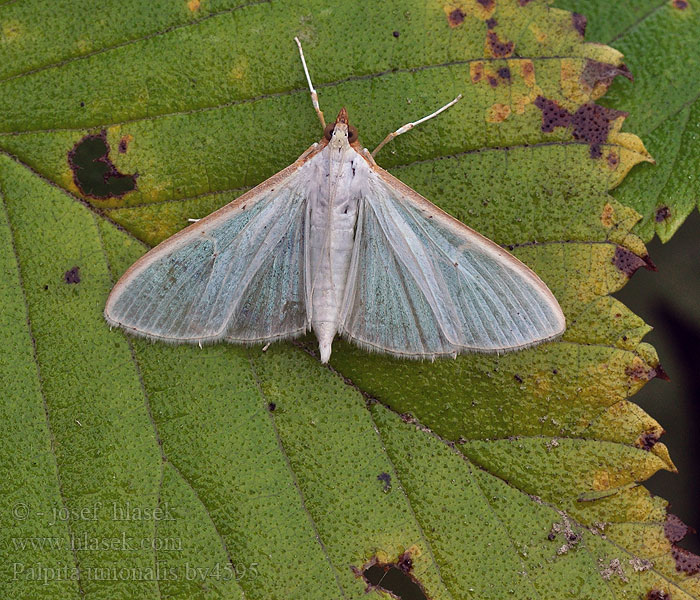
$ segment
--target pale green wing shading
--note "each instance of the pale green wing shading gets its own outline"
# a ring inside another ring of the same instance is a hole
[[[113,289],[105,308],[105,317],[109,323],[123,327],[133,334],[156,339],[195,343],[225,339],[236,342],[267,342],[299,335],[307,329],[306,293],[304,277],[305,251],[306,194],[301,167],[280,173],[227,206],[191,226],[149,252],[130,268]]]
[[[557,337],[564,331],[565,319],[556,299],[535,273],[499,246],[452,218],[386,172],[373,169],[361,203],[355,246],[341,320],[340,332],[350,340],[364,347],[407,357],[422,358],[473,351],[496,352],[518,349]]]

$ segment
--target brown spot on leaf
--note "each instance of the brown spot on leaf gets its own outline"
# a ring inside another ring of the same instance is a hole
[[[694,575],[700,572],[700,557],[685,549],[676,545],[690,532],[694,533],[693,529],[689,527],[675,515],[668,513],[664,525],[664,533],[671,545],[671,554],[676,564],[676,569],[689,575]]]
[[[601,215],[601,222],[605,228],[609,228],[613,226],[614,220],[614,209],[610,203],[606,203],[603,208]]]
[[[669,206],[662,205],[656,209],[655,214],[655,222],[660,223],[666,220],[671,216],[671,212]]]
[[[671,550],[671,554],[676,564],[677,571],[685,573],[690,576],[700,573],[700,556],[697,555],[683,548],[673,546]]]
[[[413,566],[413,562],[409,552],[405,552],[399,559],[397,566],[402,572],[407,573],[411,570]]]
[[[509,117],[511,113],[511,109],[508,105],[499,103],[494,103],[488,110],[486,118],[486,121],[492,123],[498,123],[502,122]]]
[[[495,0],[478,0],[476,1],[488,11],[492,10],[495,4]]]
[[[64,279],[65,283],[70,284],[75,284],[80,283],[81,279],[79,270],[79,266],[75,266],[70,269],[64,273]]]
[[[619,163],[619,157],[617,153],[613,150],[611,150],[608,155],[607,160],[608,164],[612,171],[616,168]]]
[[[649,368],[646,364],[636,357],[632,363],[625,368],[625,375],[634,381],[648,381],[652,379],[657,375],[653,368]]]
[[[465,18],[465,13],[461,9],[457,8],[448,14],[448,22],[451,27],[456,27],[460,25],[464,22]]]
[[[529,4],[532,0],[519,0],[519,4],[522,8],[523,7]]]
[[[686,536],[690,529],[681,519],[672,513],[668,513],[664,525],[664,533],[669,542],[674,544],[682,540]]]
[[[503,79],[510,80],[511,76],[510,68],[506,67],[501,67],[503,68],[499,68],[497,72],[499,76]]]
[[[567,110],[559,106],[557,102],[546,98],[542,96],[538,96],[534,101],[535,106],[541,110],[542,114],[542,131],[546,133],[553,132],[556,127],[566,127],[570,125],[571,121],[571,113]]]
[[[612,259],[612,264],[620,271],[628,277],[631,277],[639,268],[647,266],[644,260],[636,254],[628,249],[621,246],[617,246],[615,253]]]
[[[587,18],[583,15],[573,12],[572,15],[572,23],[573,27],[579,34],[582,38],[584,36],[587,24]]]
[[[615,77],[620,76],[625,77],[633,82],[633,77],[626,65],[622,64],[617,66],[606,63],[588,59],[581,73],[580,82],[592,90],[597,84],[602,84],[607,87],[611,84]]]
[[[513,53],[514,47],[514,43],[511,41],[502,41],[500,39],[495,31],[487,31],[487,42],[493,56],[499,58],[508,57]]]
[[[647,451],[650,451],[660,439],[660,432],[656,431],[647,431],[640,435],[636,442],[637,447]]]
[[[594,103],[587,103],[579,107],[573,115],[567,110],[554,101],[539,95],[535,101],[535,105],[542,111],[542,132],[551,132],[557,127],[566,127],[571,125],[574,139],[585,141],[590,145],[590,158],[599,158],[602,154],[601,145],[606,142],[612,121],[622,116],[626,116],[626,113],[598,105]]]
[[[533,87],[535,82],[534,71],[534,65],[533,61],[529,60],[522,60],[521,63],[521,72],[523,79],[525,83],[528,87]]]
[[[624,370],[627,376],[636,381],[648,381],[655,378],[658,378],[666,380],[670,380],[668,376],[660,365],[650,368],[639,359],[635,359],[633,363]]]
[[[394,38],[398,38],[400,36],[400,32],[396,30],[392,32],[392,34]]]
[[[410,550],[401,555],[396,562],[387,563],[379,562],[376,557],[360,569],[351,567],[356,576],[363,578],[367,584],[366,592],[374,590],[386,593],[400,600],[427,600],[427,595],[422,585],[411,572],[413,565]]]
[[[626,116],[626,113],[598,105],[594,103],[588,103],[581,106],[571,118],[571,122],[573,126],[573,137],[577,140],[584,140],[590,145],[590,154],[591,158],[599,158],[602,154],[601,145],[607,141],[610,126],[613,121],[621,116]]]
[[[484,62],[471,62],[470,65],[470,76],[472,83],[477,83],[483,79],[484,73]]]
[[[673,3],[674,8],[678,9],[679,10],[683,10],[687,9],[689,5],[687,1],[688,0],[674,0]]]
[[[661,590],[653,589],[648,591],[647,595],[645,596],[645,600],[671,600],[671,595],[665,591]]]
[[[656,377],[662,380],[671,382],[671,377],[667,374],[661,364],[658,364],[655,368],[656,373]]]
[[[494,29],[497,25],[498,24],[497,20],[493,18],[489,18],[489,19],[485,21],[486,25],[489,30]]]
[[[515,381],[521,384],[522,384],[524,380],[523,379],[520,375],[516,374],[514,376]]]
[[[388,493],[391,489],[391,477],[389,473],[383,472],[376,476],[378,480],[383,483],[383,492]]]
[[[123,154],[127,152],[128,147],[129,143],[133,140],[133,136],[131,135],[124,135],[120,140],[118,147],[118,151]]]
[[[498,86],[498,82],[497,78],[491,75],[488,76],[488,81],[492,88],[493,86],[494,88]]]
[[[99,199],[122,196],[136,188],[136,182],[137,174],[130,175],[120,173],[109,157],[110,147],[107,141],[106,131],[104,130],[99,134],[86,135],[68,152],[68,162],[73,174],[74,183],[84,196]]]

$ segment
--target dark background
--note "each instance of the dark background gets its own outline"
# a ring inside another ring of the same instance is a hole
[[[679,470],[678,474],[660,471],[644,484],[651,492],[670,501],[669,510],[695,529],[700,529],[700,412],[700,215],[696,209],[668,243],[663,244],[656,238],[646,246],[658,269],[657,273],[639,269],[627,285],[614,295],[655,329],[644,339],[656,348],[661,364],[671,379],[669,383],[658,379],[650,381],[633,399],[663,426],[667,433],[660,439],[669,447],[672,459]],[[700,536],[689,534],[680,545],[700,554]]]

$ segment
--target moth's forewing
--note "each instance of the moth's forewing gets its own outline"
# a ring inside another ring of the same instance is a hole
[[[170,238],[146,254],[126,272],[112,290],[105,307],[105,317],[110,324],[119,326],[136,335],[177,342],[201,343],[225,339],[236,342],[267,342],[299,335],[307,329],[304,243],[307,182],[303,172],[304,165],[318,153],[319,148],[313,146],[296,162],[231,203]]]
[[[431,357],[468,352],[501,352],[530,346],[560,336],[565,327],[565,318],[553,294],[536,274],[504,249],[445,213],[407,186],[373,164],[367,194],[363,197],[357,244],[350,275],[352,280],[343,310],[341,333],[351,340],[368,348],[405,357]]]

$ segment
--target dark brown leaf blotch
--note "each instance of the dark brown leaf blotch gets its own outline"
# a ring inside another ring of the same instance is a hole
[[[628,249],[620,246],[617,246],[615,253],[612,259],[612,264],[620,271],[628,277],[631,277],[639,268],[647,266],[644,260],[636,254]]]
[[[664,525],[664,533],[669,542],[674,544],[682,540],[686,536],[690,529],[679,517],[671,513],[668,513]]]
[[[700,572],[700,557],[685,549],[677,545],[689,532],[694,533],[693,529],[689,527],[675,515],[668,513],[664,525],[664,533],[666,537],[671,544],[671,554],[676,564],[677,571],[685,573],[690,576],[694,575]]]
[[[503,79],[510,80],[511,76],[510,68],[506,67],[501,67],[503,68],[499,68],[497,72],[499,76]]]
[[[84,196],[98,199],[102,199],[122,196],[136,188],[137,174],[123,174],[119,172],[109,157],[110,147],[107,141],[106,129],[99,133],[83,136],[68,153],[68,162],[73,174],[74,183]]]
[[[622,64],[617,66],[606,63],[588,59],[582,71],[580,79],[581,83],[592,89],[599,83],[604,83],[607,87],[611,84],[615,77],[622,76],[633,82],[633,77],[626,65]]]
[[[635,364],[629,366],[625,368],[625,373],[627,377],[634,381],[649,381],[655,377],[656,373],[653,368],[649,369],[643,364]]]
[[[70,269],[64,273],[64,279],[65,283],[70,284],[75,284],[80,283],[81,280],[79,268],[78,266],[75,266]]]
[[[511,41],[502,41],[498,36],[496,32],[489,30],[487,33],[487,41],[492,53],[495,58],[503,58],[512,55],[514,48],[514,43]]]
[[[123,154],[127,152],[128,144],[129,140],[128,136],[123,136],[120,140],[118,147],[118,149],[119,153]]]
[[[638,439],[636,445],[640,448],[646,451],[650,451],[656,444],[660,438],[660,434],[655,431],[649,431],[641,434]]]
[[[683,548],[672,546],[671,554],[675,561],[677,571],[683,572],[689,576],[693,576],[700,572],[700,556],[697,555]]]
[[[412,573],[413,563],[409,550],[399,557],[396,562],[384,563],[378,561],[376,557],[360,569],[353,567],[352,569],[356,576],[363,578],[367,584],[366,592],[375,590],[384,592],[400,600],[429,600],[421,583]]]
[[[590,147],[590,154],[591,158],[599,158],[602,154],[601,145],[607,141],[610,128],[612,122],[621,116],[626,116],[626,113],[592,103],[588,103],[581,106],[570,119],[573,126],[573,139],[586,141]]]
[[[587,24],[587,18],[583,15],[573,12],[572,15],[572,24],[574,29],[578,32],[581,37],[584,37]]]
[[[671,600],[671,594],[663,590],[651,589],[645,597],[645,600]]]
[[[656,374],[656,378],[658,378],[662,380],[670,382],[671,380],[670,376],[666,373],[663,367],[660,364],[655,367]]]
[[[389,473],[383,472],[376,476],[378,480],[383,483],[383,492],[389,492],[391,488],[391,477]]]
[[[456,27],[460,25],[464,22],[465,18],[464,12],[460,9],[456,8],[448,14],[448,22],[451,27]]]
[[[542,123],[541,130],[546,133],[553,132],[556,127],[566,127],[570,125],[571,121],[571,113],[567,110],[559,106],[557,102],[546,98],[542,96],[538,96],[534,101],[535,106],[541,110],[542,114]]]
[[[655,214],[655,222],[660,223],[666,221],[671,215],[670,207],[663,205],[656,209]]]

